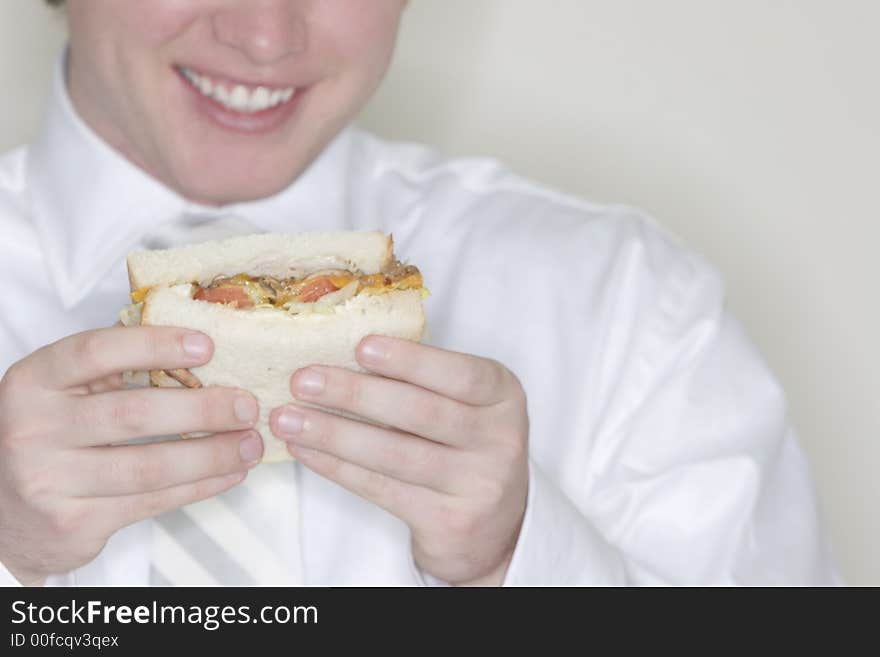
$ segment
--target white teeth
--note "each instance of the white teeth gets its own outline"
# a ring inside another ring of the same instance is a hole
[[[237,85],[230,96],[230,103],[232,108],[238,111],[245,111],[248,107],[249,94],[247,88],[242,85]]]
[[[266,87],[259,86],[251,95],[248,109],[252,112],[258,111],[269,106],[270,93]]]
[[[187,81],[202,94],[211,98],[228,109],[239,112],[252,113],[265,110],[290,100],[295,92],[295,87],[273,89],[263,86],[252,88],[242,85],[237,85],[229,90],[221,84],[211,80],[208,76],[199,74],[189,68],[181,67],[181,72]]]

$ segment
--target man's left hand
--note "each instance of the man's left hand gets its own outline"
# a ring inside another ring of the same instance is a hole
[[[289,443],[290,453],[305,466],[392,513],[410,526],[414,559],[425,572],[453,584],[497,585],[502,583],[518,537],[526,504],[528,484],[528,422],[525,392],[514,374],[496,361],[387,337],[371,336],[362,340],[355,351],[359,364],[377,376],[332,367],[312,366],[296,371],[290,380],[293,398],[354,414],[380,426],[293,404],[273,410],[270,423],[274,434]]]

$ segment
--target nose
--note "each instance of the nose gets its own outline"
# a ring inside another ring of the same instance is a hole
[[[215,38],[224,45],[237,49],[255,64],[260,65],[272,64],[287,56],[299,53],[306,49],[307,33],[303,5],[307,4],[297,0],[239,0],[216,12],[212,19]]]

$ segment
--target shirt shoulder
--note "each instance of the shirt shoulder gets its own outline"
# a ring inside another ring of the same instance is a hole
[[[581,290],[586,298],[607,298],[611,289],[622,299],[634,299],[645,313],[662,303],[665,313],[674,312],[673,305],[688,303],[698,287],[703,302],[714,298],[713,311],[721,304],[724,282],[714,266],[646,212],[628,205],[597,202],[572,195],[518,175],[496,159],[475,157],[449,157],[426,145],[388,141],[359,131],[355,149],[368,189],[355,197],[364,200],[365,221],[394,233],[396,245],[423,261],[433,262],[438,256],[460,268],[470,265],[514,276],[527,272],[555,290]]]

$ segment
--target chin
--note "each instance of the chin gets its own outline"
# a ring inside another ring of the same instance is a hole
[[[203,205],[216,206],[259,200],[278,194],[295,181],[299,174],[299,170],[291,170],[289,166],[279,164],[264,174],[251,168],[243,168],[239,170],[222,167],[215,171],[205,168],[199,176],[179,176],[173,188],[186,199]],[[282,171],[288,171],[287,175],[278,175]]]
[[[208,130],[195,130],[186,127],[186,122],[179,122],[177,130],[169,132],[189,137],[175,143],[166,141],[164,150],[165,176],[161,176],[180,194],[191,201],[214,206],[257,200],[276,195],[294,182],[309,166],[320,153],[325,144],[336,133],[311,121],[312,135],[307,139],[302,138],[302,130],[293,125],[274,131],[270,134],[240,134],[228,131],[217,134],[218,130],[215,126]]]

